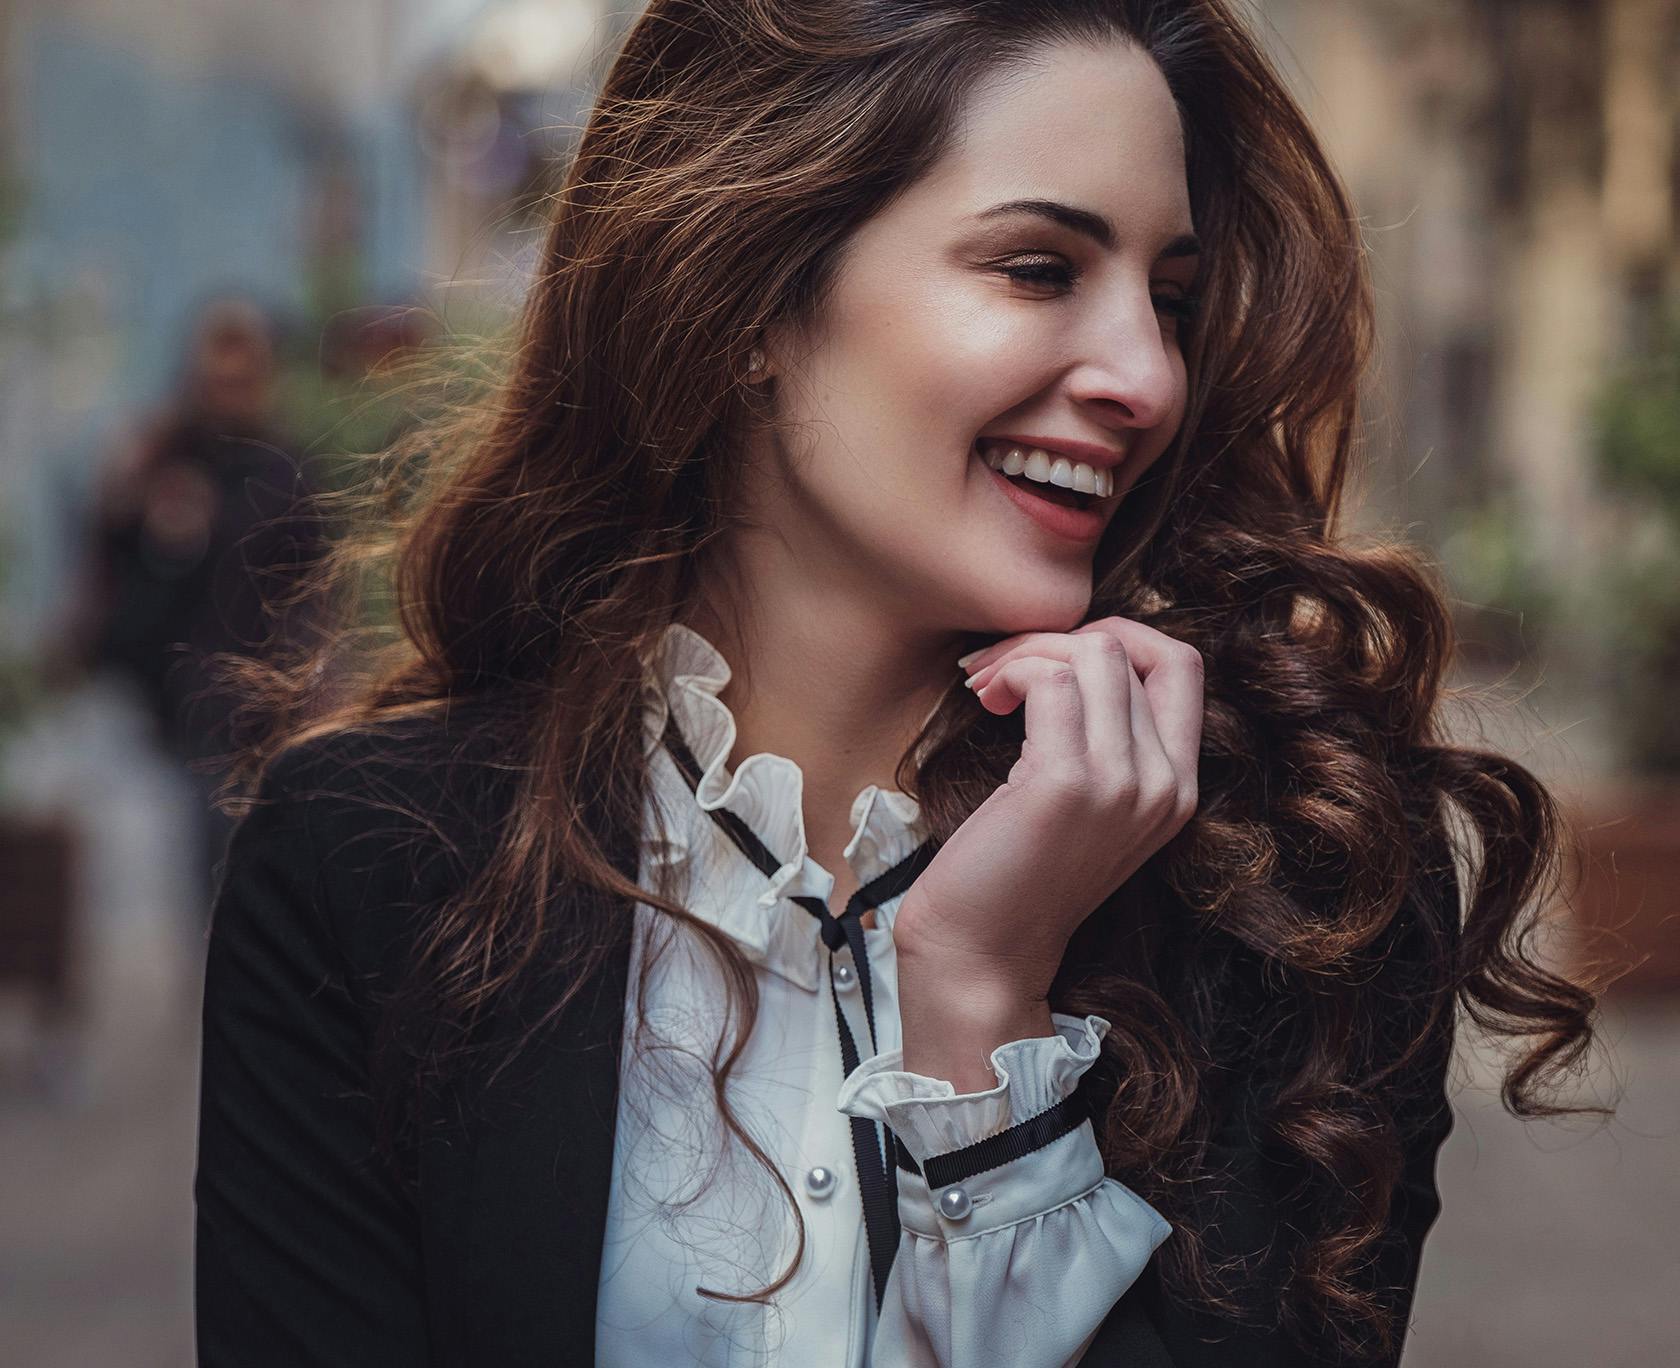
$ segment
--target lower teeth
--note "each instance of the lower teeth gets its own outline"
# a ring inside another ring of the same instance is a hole
[[[1092,496],[1060,486],[1051,485],[1029,480],[1022,475],[1004,477],[1018,486],[1027,490],[1033,494],[1064,506],[1085,509],[1088,505]]]

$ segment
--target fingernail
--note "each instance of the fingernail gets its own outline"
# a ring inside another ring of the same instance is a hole
[[[970,663],[980,655],[985,648],[979,648],[958,659],[956,663],[960,669],[966,669]]]
[[[975,689],[975,682],[981,672],[977,672],[973,675],[968,677],[965,681],[965,686],[971,690]]]

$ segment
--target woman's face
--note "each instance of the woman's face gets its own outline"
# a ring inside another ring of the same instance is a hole
[[[973,94],[953,145],[930,172],[852,236],[823,316],[801,333],[767,338],[778,415],[793,425],[792,438],[771,455],[779,479],[767,515],[808,572],[850,578],[882,594],[900,627],[963,631],[1067,630],[1088,611],[1097,536],[1057,533],[1030,510],[1044,503],[993,473],[980,454],[989,438],[1024,438],[1023,449],[1083,443],[1090,464],[1113,480],[1087,521],[1100,531],[1126,492],[1169,445],[1185,411],[1186,378],[1177,317],[1197,272],[1178,112],[1159,69],[1133,46],[1047,46],[1034,64],[996,76]],[[1011,201],[1034,201],[1045,210],[1000,209]]]

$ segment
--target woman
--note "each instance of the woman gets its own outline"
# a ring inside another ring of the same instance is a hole
[[[1587,1044],[1592,999],[1523,957],[1521,916],[1556,850],[1551,797],[1510,760],[1445,744],[1433,721],[1450,636],[1438,589],[1409,554],[1335,539],[1369,310],[1353,214],[1299,112],[1225,4],[988,0],[653,2],[624,42],[562,188],[513,367],[496,395],[422,450],[444,452],[406,512],[395,583],[403,630],[360,694],[279,738],[232,854],[210,947],[197,1201],[200,1360],[209,1363],[1289,1364],[1394,1362],[1431,1220],[1455,1002],[1526,1045],[1506,1089],[1521,1111]],[[1449,801],[1483,851],[1461,926]],[[310,703],[308,661],[276,685],[293,706]]]

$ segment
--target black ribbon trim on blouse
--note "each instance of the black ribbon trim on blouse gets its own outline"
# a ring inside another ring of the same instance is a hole
[[[1083,1074],[1074,1091],[1061,1101],[999,1133],[953,1151],[931,1157],[921,1166],[894,1135],[895,1160],[899,1168],[923,1176],[930,1189],[938,1189],[963,1181],[1042,1148],[1074,1130],[1094,1115],[1090,1072]]]
[[[931,839],[853,894],[845,910],[836,918],[822,900],[807,894],[791,897],[818,920],[822,943],[830,950],[829,973],[843,1071],[848,1078],[860,1064],[859,1051],[842,1007],[834,974],[834,955],[843,945],[851,948],[873,1051],[877,1049],[872,984],[861,916],[909,888],[936,853],[937,845]],[[900,1236],[897,1202],[897,1164],[891,1158],[901,1147],[890,1129],[870,1119],[849,1117],[877,1305],[881,1304]],[[764,874],[773,876],[782,864],[741,817],[723,808],[715,808],[709,814],[742,851]],[[668,711],[663,739],[696,796],[702,768],[681,734],[673,713]]]

